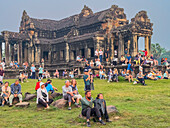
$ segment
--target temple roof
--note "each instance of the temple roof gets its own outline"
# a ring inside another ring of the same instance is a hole
[[[78,25],[81,26],[79,27],[84,26],[97,23],[100,22],[102,22],[102,20],[104,16],[104,14],[106,14],[108,10],[106,10],[104,11],[98,12],[86,17],[81,17],[79,18],[79,14],[75,15],[69,17],[58,21],[46,19],[40,19],[30,18],[31,22],[33,23],[35,28],[37,29],[48,30],[59,30],[61,29],[75,26],[75,24],[76,24],[74,20],[75,20],[75,17],[77,17],[80,19],[76,19],[78,20]]]

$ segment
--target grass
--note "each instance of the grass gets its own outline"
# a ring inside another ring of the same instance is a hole
[[[112,128],[112,127],[119,128],[165,128],[170,127],[170,80],[146,81],[147,86],[135,85],[126,81],[122,81],[118,83],[113,82],[108,84],[106,80],[95,79],[95,90],[91,92],[94,99],[98,93],[103,93],[104,97],[107,102],[107,105],[115,105],[119,111],[119,115],[120,119],[114,121],[114,115],[110,116],[110,119],[113,120],[110,124],[108,122],[106,126],[102,126],[92,122],[92,127],[100,127],[98,126]],[[14,107],[10,108],[7,106],[0,108],[0,123],[1,121],[0,127],[2,128],[6,127],[37,128],[43,128],[47,127],[51,128],[56,127],[63,128],[67,128],[86,127],[85,120],[78,118],[78,116],[81,112],[81,108],[74,108],[70,111],[67,110],[67,108],[61,110],[53,107],[49,110],[45,110],[39,111],[37,110],[35,100],[30,103],[30,107],[26,108],[18,108]],[[34,93],[35,84],[38,80],[29,80],[29,82],[21,84],[23,93],[28,92]],[[59,92],[62,92],[62,87],[64,84],[64,80],[53,79],[53,84],[58,88]],[[84,84],[82,79],[78,79],[78,85],[79,93],[84,97]],[[15,80],[13,79],[7,80],[12,84]],[[44,83],[47,80],[43,80]]]

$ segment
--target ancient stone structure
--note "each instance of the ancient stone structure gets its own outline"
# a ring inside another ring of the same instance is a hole
[[[138,41],[139,37],[145,37],[145,47],[150,55],[151,47],[151,38],[153,29],[152,28],[153,25],[147,15],[147,11],[141,11],[137,13],[135,17],[131,19],[131,22],[128,21],[124,12],[124,9],[119,7],[115,5],[112,5],[111,8],[98,12],[94,13],[89,7],[85,6],[80,13],[58,21],[45,19],[39,19],[31,18],[24,10],[22,17],[20,25],[19,32],[15,32],[3,31],[0,37],[0,60],[2,60],[2,43],[5,43],[5,58],[7,65],[11,61],[18,61],[20,65],[25,61],[32,63],[39,64],[42,57],[43,59],[44,57],[46,65],[56,65],[59,67],[63,66],[68,67],[76,60],[76,56],[81,55],[88,59],[94,58],[94,51],[97,49],[103,49],[104,51],[109,48],[110,60],[114,57],[114,50],[118,50],[118,57],[124,54],[125,47],[127,48],[129,53],[134,57],[137,53],[138,49]]]

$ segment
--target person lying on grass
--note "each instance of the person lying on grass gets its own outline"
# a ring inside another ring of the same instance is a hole
[[[67,100],[69,105],[68,110],[71,110],[71,104],[73,95],[74,97],[72,89],[70,86],[70,82],[71,81],[67,80],[65,81],[65,85],[62,87],[64,100]]]
[[[49,109],[49,105],[54,101],[51,99],[49,99],[49,96],[47,91],[45,87],[45,85],[42,81],[40,84],[40,87],[37,91],[37,104],[40,104],[44,106],[46,108],[44,109]]]
[[[18,97],[21,104],[22,102],[22,98],[21,89],[21,85],[19,84],[19,80],[16,80],[15,83],[14,82],[11,86],[11,94],[9,98],[9,103],[10,103],[9,107],[12,107],[12,104],[14,97]]]
[[[101,116],[101,114],[99,110],[100,109],[95,108],[97,107],[92,107],[93,105],[93,98],[91,96],[91,92],[90,91],[86,91],[85,94],[85,98],[84,96],[81,100],[82,110],[82,115],[85,116],[86,116],[87,122],[87,127],[91,127],[90,121],[90,117],[94,115],[98,117],[99,121],[102,125],[107,125],[102,121]]]
[[[74,96],[72,97],[72,101],[76,103],[74,104],[78,107],[81,107],[79,106],[79,102],[82,98],[82,97],[79,93],[77,87],[77,82],[74,78],[71,82],[70,88],[71,86],[73,93]],[[76,102],[75,100],[76,98]]]

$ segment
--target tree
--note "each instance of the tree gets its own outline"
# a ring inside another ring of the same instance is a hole
[[[153,54],[154,58],[158,59],[158,57],[159,59],[161,55],[165,53],[166,53],[166,49],[161,47],[160,44],[156,43],[157,44],[151,44],[151,54]]]

